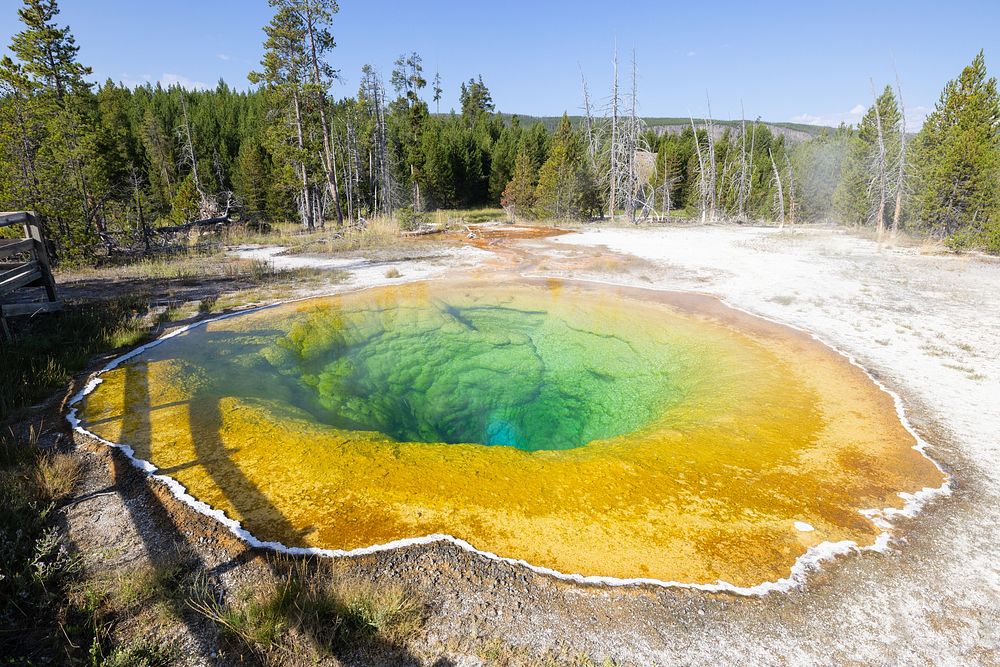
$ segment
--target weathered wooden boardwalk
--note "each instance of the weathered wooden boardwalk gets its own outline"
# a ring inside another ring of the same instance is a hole
[[[37,216],[30,211],[0,212],[0,228],[22,225],[23,238],[0,238],[0,334],[10,338],[5,318],[57,310],[63,307],[56,294],[56,287],[51,268],[50,258]],[[14,301],[14,295],[17,291],[29,287],[44,287],[47,297],[46,301]]]

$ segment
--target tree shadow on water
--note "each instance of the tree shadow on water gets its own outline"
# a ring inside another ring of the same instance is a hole
[[[119,456],[112,456],[112,484],[121,495],[123,503],[129,514],[131,524],[140,538],[156,578],[173,590],[162,591],[164,600],[175,617],[181,620],[202,656],[210,655],[214,649],[210,640],[211,633],[206,633],[206,622],[189,608],[178,586],[183,573],[201,569],[205,562],[175,521],[171,511],[148,485],[129,483],[136,478],[134,473]],[[124,394],[129,399],[127,405],[130,409],[123,417],[123,433],[148,434],[150,430],[150,407],[148,381],[144,366],[128,365],[125,375]],[[150,442],[128,444],[143,447],[149,452]]]
[[[121,457],[112,457],[114,479],[153,568],[159,571],[179,571],[190,579],[196,573],[211,584],[213,603],[220,604],[227,596],[233,603],[240,595],[227,595],[220,584],[224,576],[242,568],[264,567],[270,571],[271,581],[259,580],[252,585],[252,593],[265,594],[272,582],[281,583],[293,570],[309,579],[323,575],[305,559],[247,546],[221,561],[202,551],[205,547],[190,529],[182,529],[178,522],[188,523],[183,515],[188,509],[166,506],[147,484],[128,484]],[[219,396],[196,394],[187,403],[188,424],[195,455],[194,460],[172,468],[201,467],[250,531],[262,539],[297,544],[302,534],[241,469],[222,439],[223,416]],[[378,632],[366,631],[348,633],[331,641],[329,628],[296,612],[287,617],[289,627],[294,629],[292,635],[306,639],[317,653],[332,655],[342,664],[354,667],[371,664],[408,666],[425,664],[401,642],[388,639]],[[150,412],[165,406],[152,406],[146,364],[139,362],[126,365],[123,389],[127,410],[123,417],[123,432],[134,442],[126,442],[138,452],[152,452],[155,438]],[[167,596],[167,602],[175,616],[185,624],[200,656],[209,656],[218,652],[219,625],[217,621],[194,609],[183,594]],[[251,650],[240,654],[241,661],[274,663],[274,659]],[[433,664],[447,667],[453,663],[442,658]]]

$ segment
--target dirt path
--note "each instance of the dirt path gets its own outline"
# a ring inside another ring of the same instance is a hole
[[[511,268],[534,275],[558,275],[666,289],[693,289],[719,295],[739,307],[809,329],[850,353],[904,398],[911,421],[955,477],[955,493],[900,524],[899,539],[887,553],[862,553],[840,558],[812,576],[803,590],[754,598],[669,589],[584,587],[555,580],[512,565],[488,561],[446,544],[416,547],[337,562],[345,573],[378,582],[403,582],[421,591],[429,606],[425,635],[404,650],[385,648],[378,660],[398,664],[485,664],[505,660],[518,653],[605,657],[631,664],[1000,664],[1000,573],[998,569],[1000,478],[998,445],[1000,385],[1000,265],[993,261],[949,256],[922,256],[910,249],[881,250],[873,243],[830,228],[789,231],[704,227],[605,231],[479,244],[501,252],[472,271],[486,273]],[[194,513],[107,449],[81,442],[88,463],[82,495],[92,494],[64,511],[67,529],[94,574],[150,564],[181,543],[228,590],[236,590],[266,574],[273,555],[248,549],[210,519]],[[195,623],[169,626],[193,665],[226,662],[217,652],[214,629]],[[332,664],[366,664],[357,655],[331,657]]]

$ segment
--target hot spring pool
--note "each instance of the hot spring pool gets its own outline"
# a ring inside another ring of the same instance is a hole
[[[494,286],[482,283],[419,283],[291,303],[207,322],[157,342],[108,371],[78,407],[82,428],[112,443],[120,443],[184,486],[188,494],[237,521],[259,540],[347,552],[430,535],[452,535],[477,549],[551,570],[588,576],[750,586],[786,576],[798,557],[820,542],[872,543],[881,530],[860,510],[904,506],[899,493],[940,486],[943,477],[900,422],[892,398],[840,354],[801,333],[736,311],[708,297],[538,279]]]

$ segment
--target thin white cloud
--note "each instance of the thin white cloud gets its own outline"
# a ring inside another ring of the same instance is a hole
[[[153,78],[151,74],[143,74],[138,77],[132,75],[128,73],[122,73],[119,78],[119,83],[131,88],[142,86],[153,81]]]
[[[856,125],[860,120],[867,109],[861,104],[857,104],[847,112],[837,112],[821,114],[816,114],[804,113],[791,117],[791,122],[813,125],[823,126],[836,127],[843,123],[850,125]]]
[[[689,57],[693,57],[696,56],[696,52],[692,50],[693,51],[689,51],[685,54]]]
[[[168,73],[164,73],[159,80],[160,84],[166,87],[173,85],[178,85],[185,89],[194,90],[204,90],[213,87],[208,84],[200,81],[194,80],[180,74]]]
[[[229,61],[233,58],[228,54],[224,53],[219,53],[215,56],[220,60],[225,61]]]
[[[836,112],[824,114],[816,114],[804,113],[791,117],[790,122],[821,126],[836,127],[842,123],[857,126],[867,109],[863,104],[857,104],[847,112]],[[933,108],[920,105],[906,108],[906,128],[908,132],[917,132],[921,129],[926,118]]]
[[[801,114],[796,116],[791,117],[790,122],[812,125],[823,125],[823,117],[809,114]]]
[[[933,108],[921,105],[918,105],[912,108],[905,108],[907,132],[916,132],[920,131],[927,117],[933,110]]]

